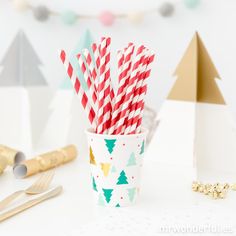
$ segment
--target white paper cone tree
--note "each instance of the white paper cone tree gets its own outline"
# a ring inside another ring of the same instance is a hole
[[[81,104],[76,95],[75,95],[71,103],[70,113],[71,117],[71,121],[69,125],[69,127],[67,131],[67,136],[66,138],[68,143],[73,143],[77,146],[78,150],[83,150],[86,145],[86,137],[84,131],[86,128],[90,127],[90,125],[83,111],[83,106],[82,108]],[[82,72],[79,66],[79,64],[77,58],[78,53],[82,53],[82,49],[86,48],[92,53],[92,51],[91,46],[94,41],[91,32],[87,29],[82,35],[78,43],[75,48],[72,52],[70,56],[70,61],[73,66],[73,68],[76,68],[77,75],[81,82],[82,86],[85,90],[87,90],[87,86]],[[74,93],[74,88],[68,83],[71,83],[69,77],[66,77],[62,84],[63,86],[60,88],[72,90]]]
[[[44,145],[53,146],[64,145],[72,143],[78,146],[78,150],[83,150],[86,145],[86,139],[84,131],[85,127],[90,127],[89,123],[83,111],[83,108],[75,93],[69,77],[65,77],[62,82],[60,88],[55,94],[53,101],[50,106],[51,112],[49,120],[47,125],[43,131],[43,135],[41,140],[48,140],[43,144],[41,141],[41,145],[46,146]],[[83,74],[79,68],[79,64],[76,56],[80,52],[85,48],[91,49],[91,45],[93,41],[92,35],[89,30],[86,30],[84,34],[80,38],[80,40],[78,44],[71,54],[70,62],[76,70],[78,76],[84,89],[87,90],[87,86],[84,80]]]
[[[38,146],[46,148],[52,148],[60,146],[64,146],[64,145],[73,143],[78,146],[78,150],[83,150],[86,145],[86,141],[84,131],[85,127],[88,126],[89,128],[89,124],[87,120],[83,111],[83,107],[81,106],[80,102],[75,94],[73,89],[61,89],[56,92],[50,105],[50,113],[47,124],[42,131],[42,135]]]
[[[1,133],[1,142],[18,147],[24,145],[25,150],[30,150],[33,142],[38,138],[39,134],[36,134],[37,128],[41,131],[47,120],[47,114],[45,110],[48,105],[48,100],[45,105],[42,101],[42,96],[46,91],[40,91],[40,93],[36,99],[34,99],[38,91],[32,91],[32,89],[47,85],[46,81],[41,72],[39,67],[41,63],[35,51],[23,31],[19,31],[18,33],[9,47],[1,63],[2,69],[0,73],[0,86],[3,91],[1,93],[2,97],[1,102],[2,102],[1,106],[5,117],[0,118],[0,122],[2,126]],[[15,132],[14,137],[10,132],[13,128]],[[41,111],[40,107],[44,107],[44,111]]]
[[[1,66],[4,68],[0,74],[0,86],[31,86],[47,85],[46,81],[41,72],[39,68],[41,63],[38,57],[29,41],[23,31],[19,31],[9,48],[6,54],[1,63]]]
[[[68,93],[67,89],[63,91],[58,91],[55,95],[50,105],[50,115],[47,124],[42,132],[42,133],[38,147],[48,148],[52,149],[60,146],[64,146],[69,143],[67,141],[68,132],[70,125],[72,116],[71,111],[71,106],[73,99],[74,95],[72,90]]]
[[[42,137],[43,130],[47,127],[52,110],[50,109],[50,105],[52,102],[53,96],[54,94],[50,87],[46,86],[39,86],[35,87],[28,87],[27,90],[29,95],[30,105],[30,115],[31,119],[32,135],[32,143],[34,148],[39,149],[43,149],[46,147],[40,146],[40,144],[39,144]]]
[[[85,115],[83,108],[77,96],[74,95],[73,99],[72,100],[70,112],[71,116],[71,121],[69,125],[69,130],[68,128],[66,139],[67,137],[67,143],[71,143],[75,144],[80,151],[84,150],[84,146],[85,148],[87,145],[85,133],[84,130],[90,127],[90,124],[86,116]]]
[[[193,38],[182,59],[175,72],[177,79],[172,88],[159,114],[160,123],[153,139],[149,147],[147,156],[151,156],[151,153],[155,153],[155,158],[159,161],[173,165],[189,167],[190,173],[192,167],[197,167],[199,175],[202,170],[213,170],[218,172],[234,172],[236,165],[236,144],[235,146],[236,137],[232,128],[232,121],[229,115],[225,101],[217,85],[216,80],[220,78],[218,73],[198,33],[196,33]]]

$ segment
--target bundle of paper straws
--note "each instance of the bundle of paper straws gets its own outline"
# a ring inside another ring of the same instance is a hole
[[[91,46],[91,50],[85,48],[83,52],[77,55],[78,62],[88,87],[88,91],[84,91],[75,70],[69,61],[67,56],[64,50],[61,50],[60,57],[66,69],[70,79],[86,113],[94,131],[99,134],[132,134],[141,132],[141,126],[144,107],[144,100],[147,89],[147,80],[150,75],[151,70],[150,67],[154,59],[154,54],[150,52],[147,48],[142,45],[136,48],[133,43],[129,43],[127,47],[122,50],[118,51],[118,88],[115,92],[111,82],[110,65],[110,52],[111,38],[107,37],[103,37],[100,44],[93,43]]]

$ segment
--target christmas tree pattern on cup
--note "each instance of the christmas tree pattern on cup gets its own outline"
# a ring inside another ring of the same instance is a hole
[[[142,135],[133,135],[132,138],[128,137],[124,138],[121,136],[118,137],[113,135],[114,138],[101,138],[98,136],[90,134],[92,136],[88,135],[89,149],[89,159],[92,175],[92,187],[95,197],[96,203],[101,206],[108,206],[119,207],[131,205],[135,203],[139,192],[140,184],[140,175],[145,147],[145,137]]]

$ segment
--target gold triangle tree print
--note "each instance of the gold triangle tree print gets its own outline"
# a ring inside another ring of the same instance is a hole
[[[101,168],[105,177],[107,177],[109,173],[111,165],[110,163],[101,163]]]
[[[90,164],[96,165],[95,157],[94,156],[92,148],[90,146],[89,153],[90,151],[89,157],[90,155]]]
[[[198,102],[206,103],[221,104],[225,104],[224,99],[219,89],[215,80],[216,78],[221,79],[198,33],[195,34],[187,49],[174,74],[174,75],[178,77],[167,99],[178,100]]]

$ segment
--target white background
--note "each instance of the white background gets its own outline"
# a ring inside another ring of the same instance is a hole
[[[135,25],[126,20],[117,20],[115,24],[111,27],[105,27],[97,20],[79,20],[74,26],[68,26],[64,25],[59,17],[51,17],[46,23],[42,23],[35,21],[30,11],[22,14],[15,11],[10,0],[0,0],[0,59],[2,59],[7,49],[20,27],[24,30],[37,52],[44,65],[42,68],[45,76],[53,88],[56,88],[65,75],[65,71],[58,58],[58,50],[62,48],[71,51],[78,42],[80,37],[87,27],[90,29],[96,40],[99,40],[102,35],[110,35],[112,38],[112,47],[114,52],[123,47],[131,40],[138,44],[143,43],[155,51],[157,55],[157,59],[153,67],[153,72],[150,81],[149,91],[147,99],[149,104],[156,109],[158,109],[174,81],[172,74],[191,38],[195,30],[198,30],[205,43],[224,82],[222,86],[225,97],[231,105],[236,101],[236,93],[234,93],[236,84],[235,71],[234,69],[236,64],[235,56],[236,52],[236,29],[235,25],[236,19],[236,0],[202,0],[200,6],[193,10],[186,8],[181,1],[171,0],[168,1],[175,3],[176,11],[173,17],[169,18],[163,18],[159,15],[154,13],[147,16],[141,24]],[[100,10],[108,9],[118,13],[131,12],[153,8],[159,6],[165,0],[121,0],[117,1],[105,0],[70,0],[64,1],[52,0],[48,1],[44,0],[38,1],[29,0],[33,5],[44,4],[52,10],[62,11],[67,9],[71,9],[82,14],[99,14]],[[236,112],[236,103],[232,108]],[[114,81],[117,76],[113,76]]]
[[[235,70],[236,62],[235,58],[236,50],[236,0],[202,0],[202,4],[194,10],[187,10],[179,0],[176,6],[176,12],[173,17],[165,19],[156,14],[147,16],[142,24],[135,26],[125,20],[118,20],[113,27],[104,27],[96,20],[81,20],[74,26],[64,26],[59,17],[52,17],[47,23],[40,23],[35,21],[30,11],[20,15],[13,8],[10,0],[0,0],[0,59],[2,58],[18,30],[23,28],[45,66],[42,68],[46,78],[55,89],[65,76],[65,71],[58,58],[58,49],[72,50],[87,27],[90,29],[97,40],[103,35],[111,35],[113,40],[113,51],[125,46],[129,41],[145,44],[157,53],[157,59],[154,65],[149,87],[148,104],[157,109],[168,92],[174,80],[172,74],[191,38],[195,30],[199,31],[205,43],[224,82],[223,87],[225,97],[233,104],[236,99],[235,87],[236,83]],[[148,161],[144,169],[143,190],[139,205],[128,209],[129,213],[134,214],[139,213],[145,215],[149,213],[155,219],[165,220],[164,225],[174,226],[178,219],[185,225],[199,225],[212,224],[223,227],[234,226],[231,221],[235,215],[235,193],[230,193],[225,201],[214,201],[203,195],[191,192],[190,183],[192,179],[191,174],[186,170],[156,165]],[[60,197],[29,210],[1,224],[0,232],[7,236],[12,236],[16,231],[20,235],[45,235],[51,234],[62,235],[72,235],[73,230],[78,230],[80,226],[91,221],[96,213],[91,202],[89,181],[90,181],[88,166],[80,162],[79,157],[76,162],[64,167],[58,168],[54,181],[54,185],[63,184],[65,191]],[[79,13],[85,13],[97,14],[104,9],[108,9],[119,12],[131,12],[137,10],[148,9],[158,6],[164,0],[71,0],[63,1],[49,0],[51,1],[41,0],[45,5],[54,10],[72,9]],[[0,199],[18,189],[27,188],[38,176],[23,180],[15,180],[10,169],[0,178],[0,185],[2,189],[0,193]],[[31,1],[32,5],[37,5],[39,1]],[[163,209],[167,209],[169,214],[163,214]],[[175,208],[179,208],[177,214]],[[236,112],[236,102],[234,108]],[[169,219],[173,217],[173,222]],[[97,215],[101,218],[101,214]]]

